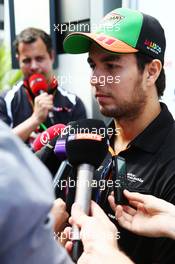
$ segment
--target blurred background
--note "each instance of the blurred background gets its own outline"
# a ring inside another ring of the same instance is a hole
[[[165,96],[161,99],[167,104],[169,109],[175,118],[175,50],[174,46],[175,41],[174,37],[173,22],[174,8],[172,0],[149,0],[145,1],[141,0],[68,0],[32,0],[28,1],[20,0],[0,0],[0,90],[8,89],[22,77],[21,72],[19,71],[13,48],[12,43],[18,33],[26,27],[37,27],[43,29],[52,36],[53,44],[56,53],[55,66],[55,73],[59,78],[60,85],[65,89],[76,93],[84,101],[87,111],[88,117],[99,118],[104,119],[99,112],[95,101],[92,95],[91,88],[89,83],[90,77],[90,70],[87,61],[87,54],[73,55],[65,54],[62,47],[62,42],[64,38],[69,32],[78,31],[89,31],[95,29],[100,20],[105,14],[111,10],[122,6],[136,9],[154,16],[161,22],[165,30],[167,42],[167,46],[165,59],[166,85]]]

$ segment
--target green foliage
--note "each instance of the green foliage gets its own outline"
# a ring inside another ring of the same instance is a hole
[[[11,54],[9,49],[3,44],[1,44],[0,47],[0,91],[11,88],[16,82],[22,78],[22,72],[19,70],[12,70],[11,65]]]

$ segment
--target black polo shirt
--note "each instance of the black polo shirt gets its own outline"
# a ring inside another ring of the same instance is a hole
[[[147,194],[151,194],[158,197],[175,204],[175,122],[172,116],[168,110],[165,104],[161,103],[161,113],[151,122],[149,126],[130,143],[127,149],[119,153],[119,155],[125,158],[127,166],[127,174],[128,188],[129,190]],[[148,264],[152,263],[171,264],[175,263],[175,241],[163,238],[148,238],[135,235],[117,226],[120,232],[119,244],[121,248],[126,254],[130,256],[135,263],[144,264],[142,263]],[[114,215],[106,199],[102,203],[102,207],[110,217]],[[113,145],[114,136],[111,139],[111,145]],[[105,199],[106,195],[104,195]]]

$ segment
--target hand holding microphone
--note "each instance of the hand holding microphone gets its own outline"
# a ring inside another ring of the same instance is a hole
[[[33,115],[39,124],[45,121],[47,117],[48,115],[51,123],[52,124],[54,124],[54,119],[53,121],[54,116],[52,111],[53,109],[53,95],[49,95],[47,92],[49,87],[46,79],[44,75],[38,73],[31,76],[30,76],[28,80],[29,86],[33,94],[36,96],[34,100],[34,110]]]
[[[49,114],[53,107],[53,95],[48,95],[48,94],[44,92],[44,93],[37,96],[34,100],[34,110],[33,114],[36,118],[37,119],[39,124],[44,122],[46,119],[48,115],[50,119],[50,114]],[[53,124],[54,122],[52,119],[51,123]]]

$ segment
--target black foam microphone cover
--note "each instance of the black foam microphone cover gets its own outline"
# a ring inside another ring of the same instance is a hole
[[[97,168],[99,167],[101,163],[104,159],[107,153],[108,149],[108,140],[107,129],[103,121],[102,120],[92,119],[83,119],[78,121],[71,126],[71,130],[68,137],[67,136],[66,145],[66,151],[69,162],[74,166],[77,166],[84,163],[89,164]]]

